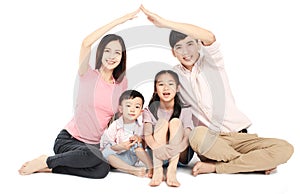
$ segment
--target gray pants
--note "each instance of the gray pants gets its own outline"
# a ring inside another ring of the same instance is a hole
[[[95,145],[87,144],[76,139],[71,136],[66,130],[62,130],[58,135],[55,141],[54,148],[55,156],[48,156],[47,162],[48,168],[52,169],[53,173],[65,174],[74,175],[82,177],[93,178],[99,178],[97,179],[104,178],[109,173],[110,167],[109,165],[103,157],[102,153],[99,149],[99,145]]]

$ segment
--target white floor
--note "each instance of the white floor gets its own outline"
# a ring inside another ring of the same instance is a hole
[[[98,193],[109,192],[114,193],[118,192],[131,193],[170,193],[174,194],[178,193],[183,194],[186,192],[200,193],[209,192],[213,193],[248,194],[258,193],[283,194],[295,194],[300,193],[299,185],[299,172],[296,158],[299,158],[299,154],[296,152],[288,163],[279,166],[276,172],[270,175],[256,174],[206,174],[195,177],[190,174],[191,167],[178,169],[177,175],[181,185],[179,188],[170,188],[163,182],[159,187],[152,187],[148,186],[150,179],[146,178],[141,178],[131,175],[113,171],[104,179],[90,179],[73,176],[48,173],[41,173],[25,176],[21,176],[16,172],[22,160],[6,161],[9,163],[5,166],[1,166],[1,182],[0,193],[28,193],[32,194],[37,193]],[[192,166],[197,159],[195,156],[190,166]]]

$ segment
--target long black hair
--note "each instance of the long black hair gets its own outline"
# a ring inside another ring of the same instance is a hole
[[[96,55],[96,64],[95,69],[100,69],[100,68],[102,64],[102,59],[105,47],[112,41],[118,40],[121,45],[122,51],[122,57],[120,63],[113,71],[113,76],[117,83],[123,82],[122,81],[125,75],[126,69],[126,49],[125,44],[123,38],[115,34],[108,34],[102,38],[97,48]]]
[[[160,103],[160,99],[157,93],[156,86],[159,76],[163,74],[169,74],[174,78],[176,85],[176,87],[177,89],[180,84],[178,74],[171,70],[162,70],[156,74],[154,82],[154,91],[149,103],[148,107],[150,111],[154,116],[158,120],[157,113]],[[181,100],[179,99],[178,92],[175,94],[174,101],[174,105],[173,112],[171,116],[170,120],[174,118],[179,118],[181,111],[182,108],[185,107]]]

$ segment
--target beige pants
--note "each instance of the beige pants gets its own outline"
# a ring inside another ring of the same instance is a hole
[[[249,172],[269,170],[288,161],[294,152],[293,146],[284,140],[272,138],[263,138],[259,137],[255,134],[239,133],[214,133],[205,127],[201,126],[195,128],[191,133],[189,138],[190,144],[193,149],[198,155],[202,155],[209,159],[217,161],[216,166],[216,173],[230,173]]]

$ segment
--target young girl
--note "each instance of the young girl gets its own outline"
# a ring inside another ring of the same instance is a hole
[[[134,18],[139,11],[137,10],[113,21],[92,33],[83,40],[80,53],[79,62],[79,86],[78,95],[73,118],[71,120],[58,135],[55,141],[54,148],[55,155],[51,156],[44,155],[23,164],[19,171],[20,175],[28,175],[37,172],[49,172],[74,175],[83,177],[94,178],[103,178],[108,174],[110,167],[104,159],[99,149],[99,145],[100,139],[107,125],[111,118],[117,110],[118,105],[115,101],[127,87],[127,80],[125,76],[126,64],[126,51],[124,41],[120,36],[113,34],[109,34],[102,38],[97,49],[95,70],[89,64],[89,60],[91,53],[91,46],[110,29],[126,21]]]
[[[149,186],[158,186],[164,180],[163,167],[163,162],[162,157],[168,159],[168,166],[166,176],[166,182],[168,186],[178,187],[180,184],[177,179],[176,176],[177,165],[179,160],[180,154],[186,155],[186,153],[182,152],[188,145],[188,139],[186,138],[193,127],[192,120],[192,115],[190,110],[188,107],[184,107],[177,94],[179,86],[179,82],[178,75],[174,72],[170,70],[163,70],[156,74],[154,84],[154,92],[148,107],[145,108],[143,115],[145,142],[151,149],[153,153],[153,163],[154,169],[152,179]],[[169,154],[168,150],[172,150],[173,154]]]

